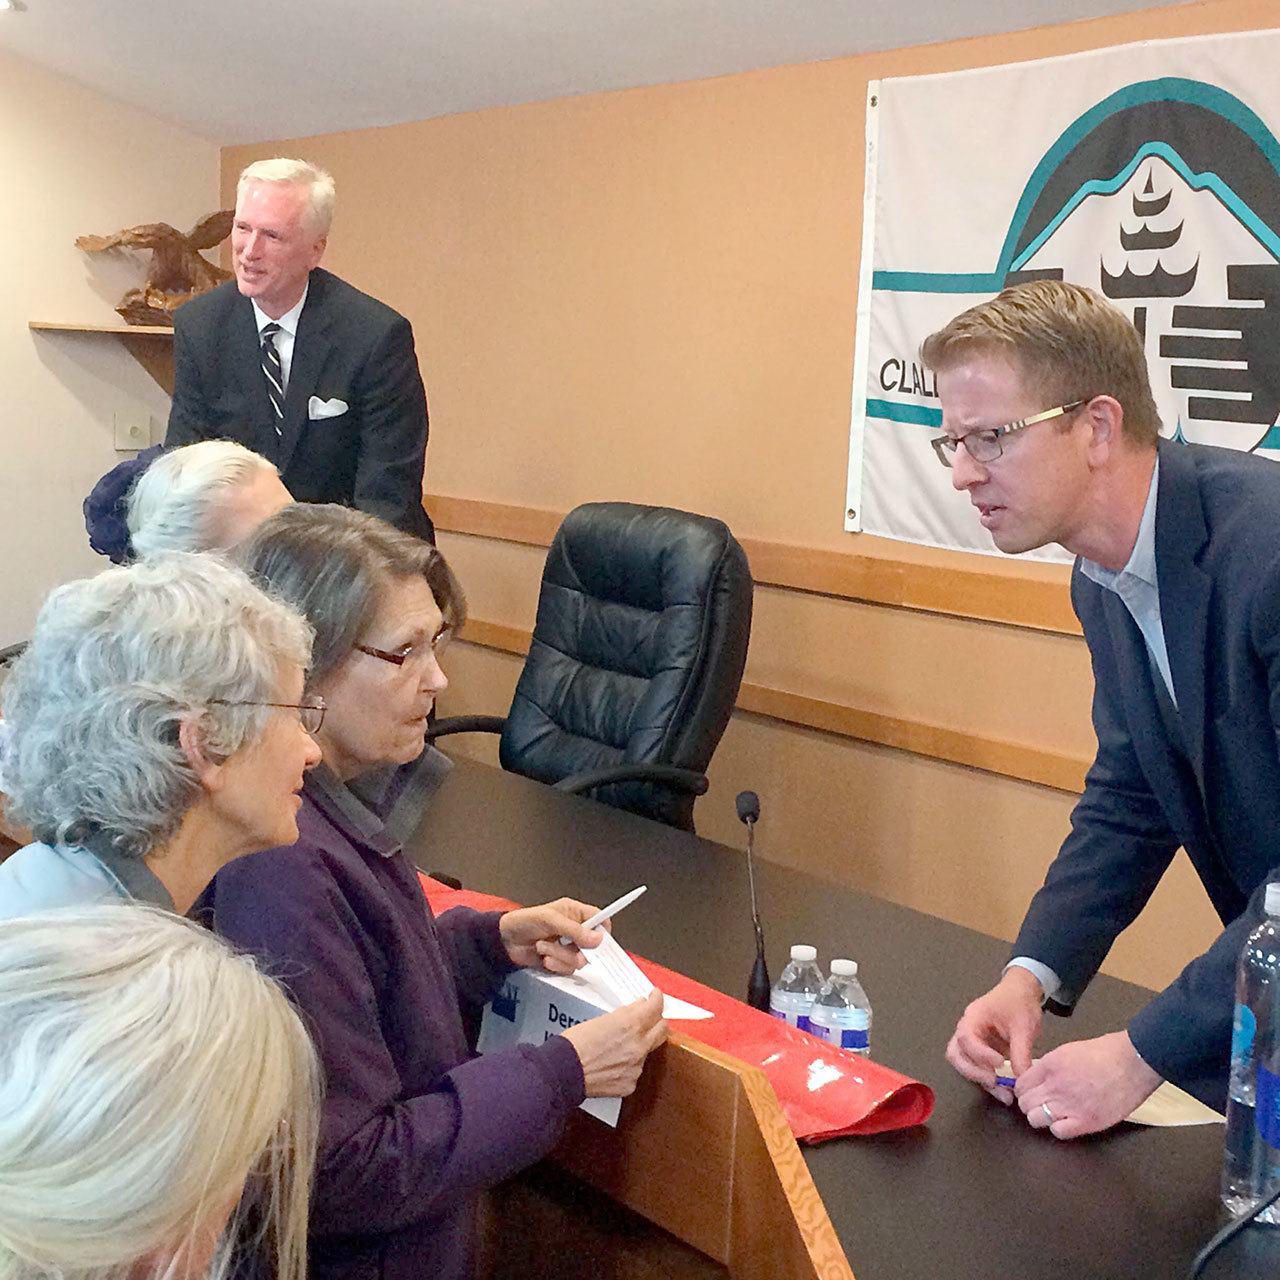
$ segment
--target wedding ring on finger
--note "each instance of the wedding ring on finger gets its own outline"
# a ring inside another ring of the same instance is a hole
[[[1040,1108],[1049,1124],[1052,1125],[1055,1121],[1055,1117],[1047,1103],[1040,1104]]]

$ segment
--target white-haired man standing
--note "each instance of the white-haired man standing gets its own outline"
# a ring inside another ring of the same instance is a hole
[[[165,444],[175,446],[218,437],[236,440],[275,463],[287,488],[299,501],[336,502],[363,510],[430,541],[434,532],[421,500],[428,423],[426,399],[409,320],[320,267],[336,198],[331,175],[301,160],[273,159],[250,164],[240,175],[231,240],[235,279],[191,301],[175,313],[175,389]]]

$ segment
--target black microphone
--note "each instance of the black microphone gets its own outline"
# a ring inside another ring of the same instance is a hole
[[[753,866],[754,826],[760,816],[760,803],[758,795],[752,791],[744,791],[736,797],[737,817],[747,826],[747,839],[746,852],[750,889],[752,916],[756,946],[756,954],[747,989],[747,1003],[753,1007],[768,1012],[770,1001],[771,985],[766,962],[764,938],[757,903]]]

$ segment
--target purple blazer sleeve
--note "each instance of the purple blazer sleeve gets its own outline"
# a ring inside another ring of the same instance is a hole
[[[528,1165],[555,1145],[568,1114],[583,1098],[582,1070],[572,1045],[561,1037],[468,1060],[449,966],[430,926],[429,912],[400,899],[405,913],[420,910],[426,944],[417,956],[409,946],[394,956],[370,941],[398,922],[371,920],[387,903],[356,901],[352,885],[327,864],[325,851],[302,844],[237,860],[218,875],[214,899],[216,927],[225,937],[253,951],[291,991],[315,1038],[326,1078],[320,1152],[313,1201],[313,1233],[320,1235],[383,1233],[445,1213],[460,1200]],[[460,967],[479,980],[491,981],[496,920],[470,912],[447,927]]]

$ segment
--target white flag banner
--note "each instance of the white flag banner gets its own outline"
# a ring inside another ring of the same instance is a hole
[[[1096,289],[1131,318],[1143,338],[1165,435],[1178,439],[1222,445],[1280,458],[1280,68],[1280,31],[1267,31],[1140,44],[995,68],[874,82],[869,86],[864,230],[853,392],[846,528],[932,546],[995,553],[965,494],[957,493],[928,443],[942,423],[934,378],[918,362],[922,339],[960,312],[1022,279],[1058,277]],[[1066,554],[1052,547],[1031,558],[1061,560]]]

